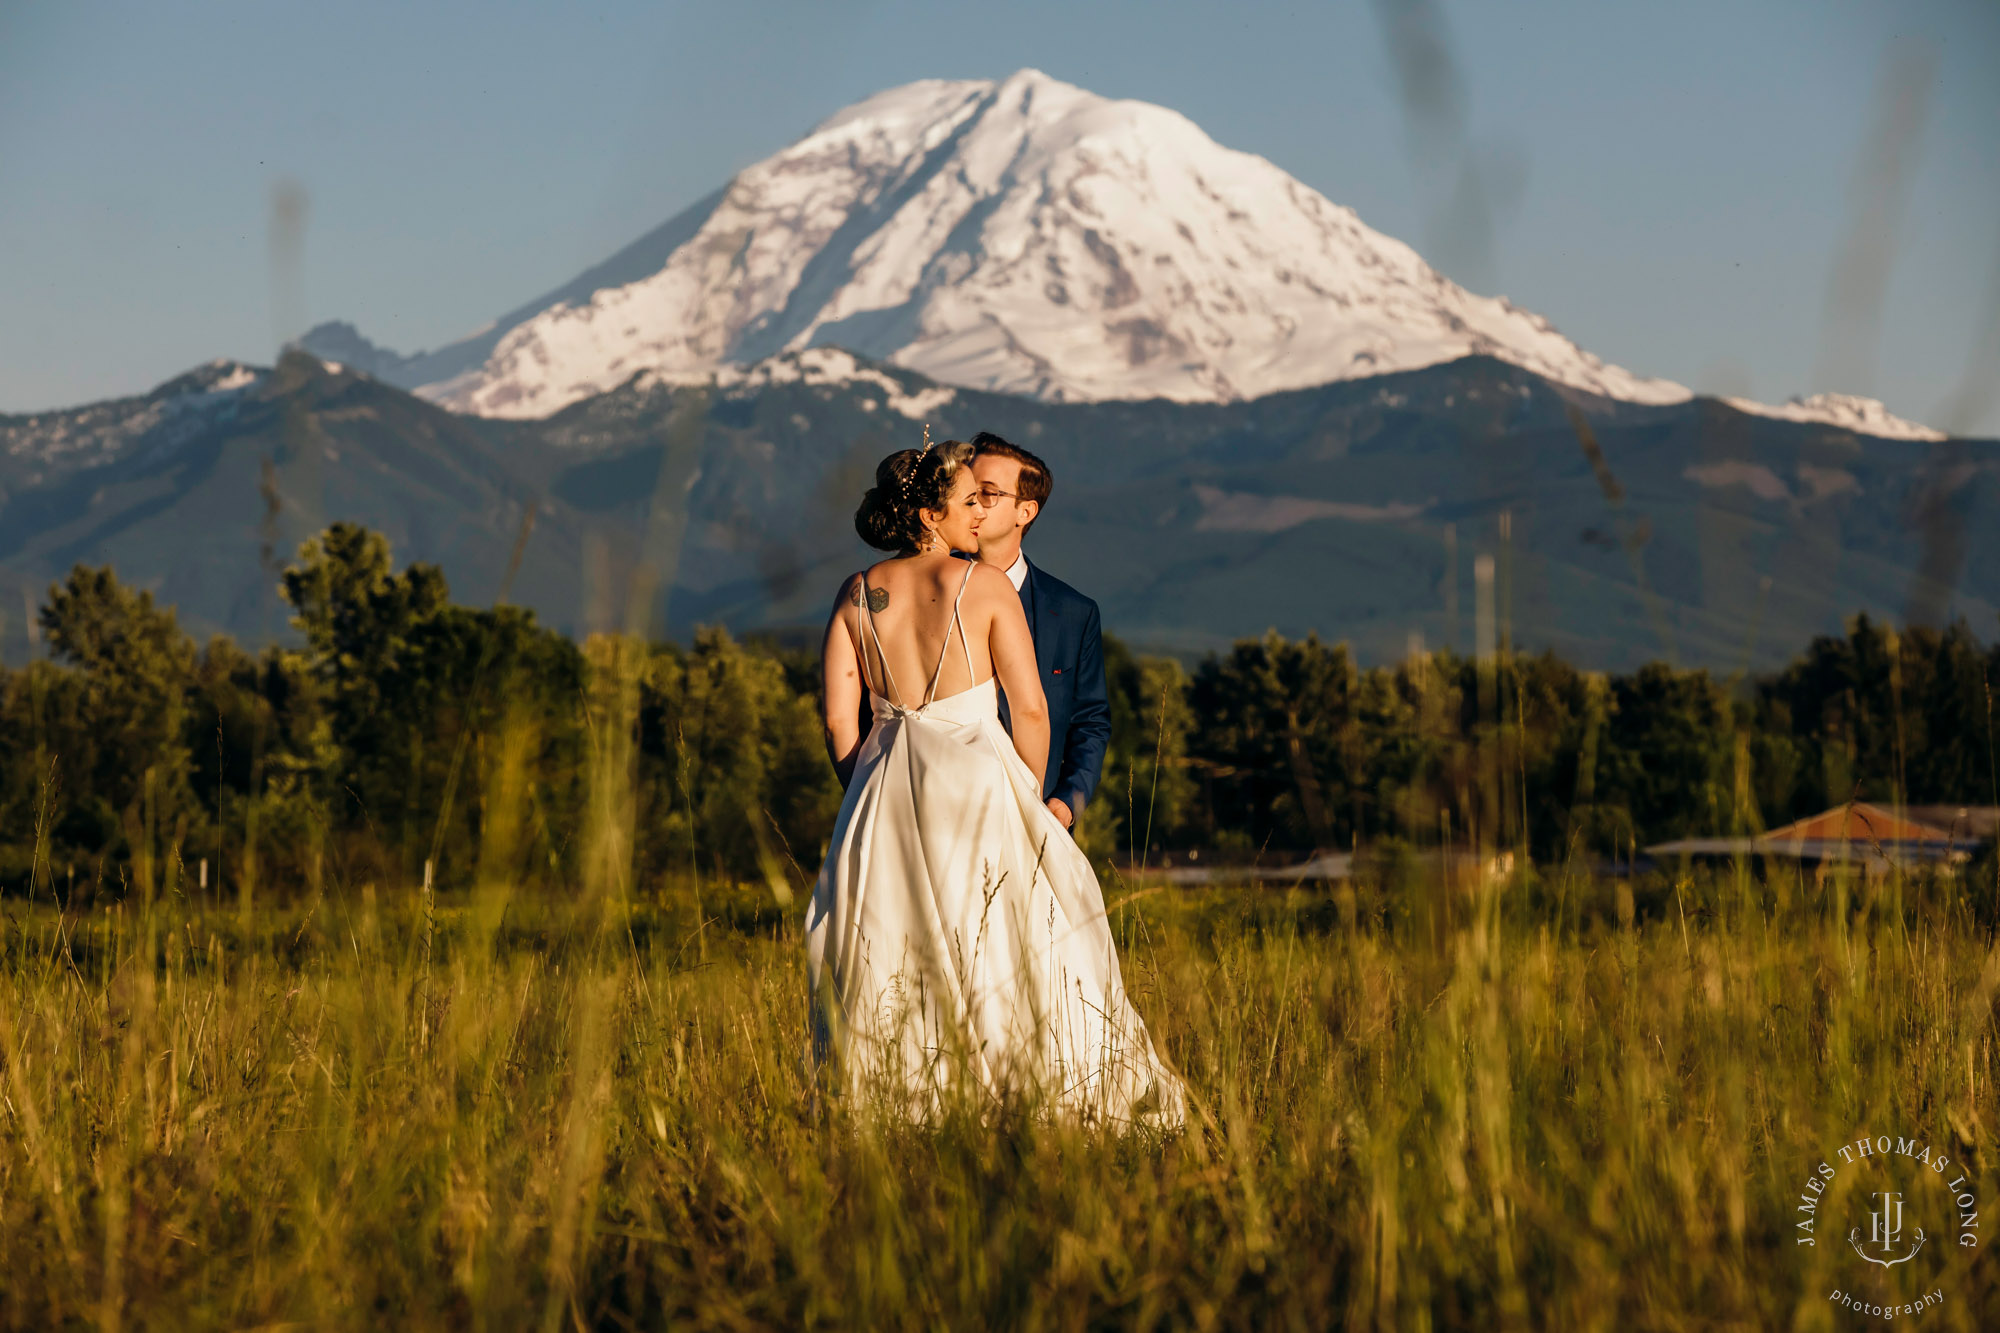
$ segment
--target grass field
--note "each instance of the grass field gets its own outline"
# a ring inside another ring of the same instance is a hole
[[[1247,1327],[1830,1328],[1877,1323],[1828,1303],[1833,1289],[1943,1291],[1920,1325],[1971,1330],[2000,1322],[2000,1282],[1940,1212],[1922,1261],[1869,1278],[1844,1244],[1797,1245],[1795,1205],[1815,1165],[1863,1134],[1918,1135],[1962,1163],[1980,1200],[1993,1196],[1995,952],[1952,882],[1816,891],[1726,877],[1683,882],[1527,881],[1481,887],[1417,881],[1335,890],[1113,890],[1112,913],[1133,994],[1199,1103],[1192,1129],[1170,1140],[1094,1133],[1016,1108],[911,1127],[812,1102],[800,1069],[804,996],[796,909],[745,889],[684,885],[630,895],[356,890],[250,912],[192,904],[175,890],[71,915],[17,899],[0,904],[0,1322],[11,1328]]]

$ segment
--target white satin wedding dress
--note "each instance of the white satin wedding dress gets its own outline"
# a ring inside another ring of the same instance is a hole
[[[885,692],[871,691],[874,725],[857,759],[806,917],[806,940],[814,1063],[835,1062],[839,1082],[851,1091],[882,1091],[921,1115],[950,1087],[1039,1095],[1088,1120],[1178,1125],[1184,1114],[1182,1084],[1158,1057],[1143,1022],[1126,997],[1100,886],[1086,857],[1041,799],[1040,786],[999,721],[994,677],[940,700],[934,690],[953,636],[959,639],[971,678],[978,681],[956,601],[939,661],[920,707],[905,707],[883,656],[864,581],[859,612],[887,680]]]

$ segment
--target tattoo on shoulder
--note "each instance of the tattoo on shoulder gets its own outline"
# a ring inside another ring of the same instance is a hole
[[[868,592],[868,603],[871,613],[879,614],[888,607],[890,599],[888,591],[882,588],[870,588]]]
[[[854,605],[859,605],[861,600],[862,580],[857,576],[851,583],[848,600]]]

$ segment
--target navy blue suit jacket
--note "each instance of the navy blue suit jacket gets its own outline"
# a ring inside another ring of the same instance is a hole
[[[1051,743],[1043,787],[1044,798],[1059,798],[1079,817],[1099,783],[1111,732],[1098,606],[1092,600],[1030,563],[1021,596],[1034,643],[1049,715]],[[1011,726],[1011,716],[1003,691],[1000,706],[1002,722]]]

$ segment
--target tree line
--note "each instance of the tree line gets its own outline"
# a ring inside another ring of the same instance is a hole
[[[387,541],[360,526],[337,524],[304,545],[279,580],[299,641],[250,653],[224,636],[197,646],[168,609],[103,568],[78,567],[50,590],[37,618],[49,655],[0,674],[0,891],[74,895],[156,890],[285,893],[329,881],[416,884],[427,861],[445,885],[481,872],[561,885],[577,874],[593,760],[620,746],[639,878],[781,879],[796,889],[814,872],[841,797],[823,753],[812,653],[700,629],[688,645],[569,639],[518,608],[457,606],[435,566],[394,567]],[[1469,658],[1442,651],[1363,668],[1343,645],[1266,635],[1187,669],[1105,640],[1114,730],[1103,781],[1078,834],[1093,855],[1118,860],[1186,851],[1244,860],[1383,843],[1514,846],[1538,858],[1619,856],[1666,837],[1752,832],[1849,800],[1997,804],[1991,691],[2000,657],[1964,624],[1904,631],[1858,616],[1844,635],[1819,638],[1782,671],[1740,680],[1654,663],[1627,674],[1589,673],[1550,654]],[[602,706],[613,684],[629,706]]]

